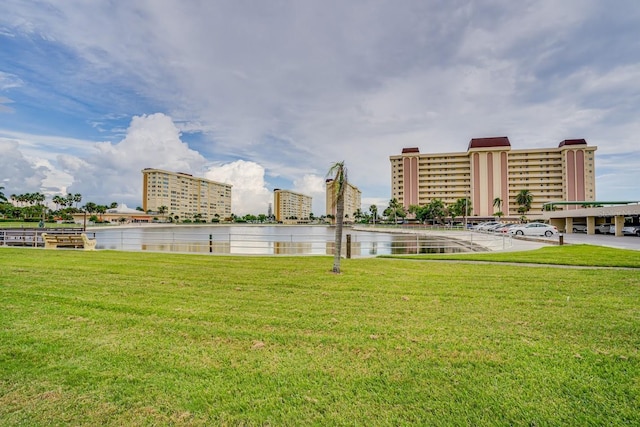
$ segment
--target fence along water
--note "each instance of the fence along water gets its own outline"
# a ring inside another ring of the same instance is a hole
[[[291,228],[271,226],[267,228],[249,227],[226,227],[226,229],[188,228],[179,227],[160,229],[140,228],[119,230],[115,229],[95,231],[94,236],[98,241],[98,249],[157,251],[212,254],[296,255],[332,255],[334,248],[333,227],[323,227],[320,232],[317,227],[299,227],[292,233]],[[347,230],[343,239],[343,253],[347,254],[349,250],[354,257],[373,256],[387,254],[404,254],[472,252],[503,248],[508,242],[497,236],[475,236],[459,233],[452,235],[431,235],[427,233],[400,234],[387,232],[376,232],[357,230]],[[350,246],[347,246],[347,234],[351,235]],[[309,229],[313,229],[313,233],[303,233]]]

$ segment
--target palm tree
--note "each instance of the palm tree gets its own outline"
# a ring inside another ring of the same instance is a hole
[[[466,213],[467,204],[467,200],[463,198],[459,198],[454,203],[449,205],[447,208],[448,211],[451,216],[451,221],[453,225],[456,216],[464,216],[466,220],[467,211]]]
[[[523,189],[517,194],[516,199],[516,203],[521,207],[517,210],[524,214],[530,210],[533,199],[533,195],[531,193],[528,189]]]
[[[107,206],[103,205],[97,205],[96,208],[96,212],[100,215],[99,218],[101,222],[103,219],[102,215],[107,212]]]
[[[353,214],[355,221],[360,222],[363,216],[363,214],[360,208],[358,208]]]
[[[404,207],[400,204],[396,198],[391,198],[388,206],[384,211],[386,216],[390,216],[393,215],[394,224],[397,223],[397,217],[398,215],[402,217],[406,216],[404,209]]]
[[[494,207],[498,210],[496,211],[501,211],[502,201],[503,200],[499,197],[496,197],[493,201],[493,207]]]
[[[7,200],[7,199],[2,190],[6,189],[5,188],[4,186],[0,186],[0,201],[6,202]]]
[[[377,205],[374,204],[369,207],[369,212],[370,210],[373,221],[374,226],[375,224],[378,213],[378,210]]]
[[[59,210],[61,206],[66,204],[65,198],[59,195],[55,195],[52,199],[53,202],[56,206],[56,210]]]
[[[336,219],[335,242],[333,273],[340,273],[341,252],[342,240],[342,234],[344,215],[344,196],[346,187],[348,182],[347,175],[347,170],[344,164],[345,161],[337,162],[331,166],[326,176],[333,176],[333,188],[335,192],[335,197],[333,197],[336,209]]]
[[[83,210],[91,214],[97,211],[97,205],[93,202],[88,202],[83,206]]]

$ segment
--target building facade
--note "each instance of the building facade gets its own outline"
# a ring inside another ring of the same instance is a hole
[[[276,221],[286,223],[301,223],[308,222],[311,214],[312,202],[312,197],[299,193],[287,190],[275,189],[274,192],[274,216]]]
[[[178,215],[178,221],[199,219],[208,222],[215,218],[223,219],[231,216],[231,185],[195,177],[189,174],[150,168],[143,169],[143,210],[157,212],[163,207],[167,208],[165,213],[173,218]]]
[[[344,221],[349,222],[353,222],[355,217],[356,212],[361,211],[361,191],[355,186],[350,183],[347,183],[344,194],[344,210],[345,216]],[[326,185],[326,216],[332,215],[332,222],[335,222],[336,212],[337,208],[336,203],[336,198],[335,181],[332,179],[327,179],[325,183]]]
[[[474,216],[491,216],[499,210],[506,216],[517,216],[519,206],[515,199],[521,190],[528,190],[532,197],[531,208],[527,215],[540,215],[543,203],[557,201],[594,201],[596,196],[595,183],[595,146],[589,146],[584,139],[564,140],[555,148],[512,150],[508,137],[476,138],[470,141],[467,152],[427,154],[421,154],[418,148],[404,148],[401,155],[390,156],[392,196],[407,209],[411,205],[424,205],[435,199],[440,199],[446,204],[451,204],[459,199],[470,198]],[[494,203],[500,198],[500,208]]]

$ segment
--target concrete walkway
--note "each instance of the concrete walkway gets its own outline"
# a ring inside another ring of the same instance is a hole
[[[409,234],[415,234],[468,241],[482,246],[491,251],[521,251],[532,250],[547,246],[559,244],[560,236],[556,235],[550,238],[540,237],[520,237],[504,236],[474,231],[433,229],[423,228],[367,227],[359,227],[355,226],[354,229],[359,229],[363,231],[376,231],[388,233]],[[640,237],[634,236],[590,235],[579,233],[561,235],[565,244],[585,244],[640,251]]]

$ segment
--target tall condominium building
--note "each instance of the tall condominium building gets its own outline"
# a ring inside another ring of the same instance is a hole
[[[312,201],[312,197],[287,190],[275,189],[274,192],[274,214],[276,221],[287,223],[295,223],[308,221],[311,213]]]
[[[344,207],[345,221],[353,221],[355,212],[361,209],[361,191],[355,186],[349,183],[346,184],[344,196]],[[334,219],[331,222],[335,221],[336,212],[337,208],[336,203],[336,198],[335,183],[333,179],[326,179],[326,215],[332,215]]]
[[[519,216],[516,198],[520,190],[528,190],[533,198],[531,209],[527,215],[540,213],[543,203],[554,201],[595,201],[595,146],[589,146],[584,139],[564,140],[555,148],[512,150],[508,137],[476,138],[470,141],[467,152],[428,154],[421,154],[418,148],[404,148],[401,155],[390,156],[392,181],[392,194],[406,209],[411,205],[424,205],[437,198],[448,204],[453,203],[460,198],[470,198],[474,216],[492,216],[497,211],[502,211],[505,216]],[[493,203],[500,198],[500,209]]]
[[[142,170],[143,176],[143,210],[158,211],[162,206],[166,207],[166,214],[173,216],[179,216],[180,220],[188,219],[193,220],[199,218],[207,222],[217,217],[221,219],[231,216],[231,185],[195,177],[189,174],[150,168],[146,168]]]

